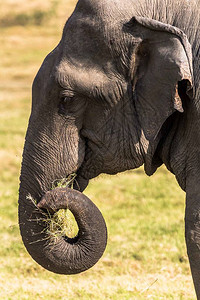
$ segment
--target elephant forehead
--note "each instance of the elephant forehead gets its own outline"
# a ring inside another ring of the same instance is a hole
[[[65,27],[62,39],[64,47],[64,54],[68,60],[85,61],[85,63],[90,64],[94,61],[100,60],[98,61],[100,62],[108,60],[110,55],[107,41],[107,37],[103,29],[103,27],[99,28],[100,27],[98,21],[92,16],[86,16],[82,17],[82,14],[74,13],[67,23]]]
[[[86,64],[74,62],[74,64],[66,61],[62,61],[57,68],[56,76],[59,83],[63,88],[75,90],[81,92],[86,91],[84,92],[89,92],[96,87],[100,87],[101,86],[106,85],[109,80],[105,73],[98,69],[99,68],[94,66],[90,68],[84,65]]]
[[[116,104],[121,96],[125,93],[126,89],[126,82],[121,78],[116,78],[115,74],[110,71],[105,72],[97,66],[93,66],[92,68],[87,67],[83,64],[84,65],[71,64],[66,61],[62,61],[57,68],[56,79],[61,86],[66,90],[65,94],[69,93],[69,96],[74,96],[71,94],[79,94],[91,98],[96,98],[100,97],[107,101],[111,105]],[[109,71],[112,66],[107,65],[107,68]]]
[[[135,0],[128,0],[124,1],[120,0],[111,0],[113,1],[107,0],[100,0],[102,1],[96,0],[79,0],[77,5],[76,7],[76,11],[80,11],[83,13],[89,13],[93,15],[100,16],[101,18],[105,17],[106,20],[109,16],[115,18],[116,16],[123,15],[123,11],[125,11],[125,14],[131,14],[130,10],[134,11],[133,10],[135,5]]]
[[[132,13],[128,13],[127,4],[123,2],[123,7],[120,0],[109,1],[107,0],[100,1],[92,0],[82,0],[79,1],[75,10],[70,18],[67,22],[64,29],[62,38],[64,47],[65,54],[69,59],[72,57],[83,60],[84,59],[89,64],[94,61],[101,63],[112,58],[114,52],[118,52],[119,50],[123,35],[123,24],[127,22],[132,15]]]

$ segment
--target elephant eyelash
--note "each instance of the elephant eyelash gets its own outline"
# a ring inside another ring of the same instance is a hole
[[[70,101],[72,99],[68,97],[62,97],[60,101],[64,103],[66,103]]]

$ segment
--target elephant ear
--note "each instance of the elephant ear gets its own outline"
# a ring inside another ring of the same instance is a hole
[[[166,119],[175,111],[183,112],[183,108],[181,99],[179,95],[180,82],[183,81],[185,84],[185,92],[189,97],[193,97],[192,90],[193,73],[192,68],[192,55],[191,46],[185,34],[178,28],[150,19],[139,17],[134,17],[127,25],[130,33],[134,36],[137,45],[132,56],[132,63],[131,72],[133,88],[133,98],[139,122],[147,140],[154,140]]]

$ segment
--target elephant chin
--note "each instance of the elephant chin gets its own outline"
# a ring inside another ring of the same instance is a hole
[[[57,188],[47,192],[36,206],[32,202],[27,199],[19,202],[19,219],[21,232],[23,241],[28,251],[35,261],[46,269],[55,273],[68,275],[82,272],[92,267],[101,257],[105,249],[107,241],[107,232],[106,225],[101,213],[91,200],[78,191],[68,188]],[[58,209],[68,209],[73,213],[79,228],[78,235],[74,238],[68,238],[67,236],[57,237],[53,240],[50,238],[46,229],[47,222],[44,218],[44,215],[47,216],[47,210],[51,217]]]

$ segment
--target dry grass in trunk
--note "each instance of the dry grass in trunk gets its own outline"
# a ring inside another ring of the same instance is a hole
[[[52,215],[48,210],[44,211],[43,210],[38,208],[37,205],[37,201],[29,194],[27,197],[28,201],[29,200],[33,203],[35,207],[41,214],[42,215],[40,219],[37,219],[37,221],[41,221],[45,223],[46,225],[45,229],[44,230],[47,234],[49,239],[54,243],[59,239],[63,237],[67,237],[71,238],[75,237],[78,233],[78,226],[76,221],[73,215],[69,209],[61,209],[56,212]],[[76,174],[72,174],[65,178],[59,180],[55,180],[52,184],[52,189],[66,187],[73,188],[73,184],[75,180],[76,176]]]

